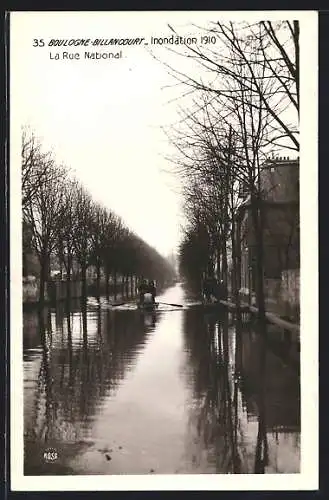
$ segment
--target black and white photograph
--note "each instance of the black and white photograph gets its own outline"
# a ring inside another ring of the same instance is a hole
[[[309,490],[318,488],[318,431],[317,98],[317,13],[312,11],[214,12],[208,11],[120,12],[10,12],[10,265],[11,481],[13,490],[225,490]]]

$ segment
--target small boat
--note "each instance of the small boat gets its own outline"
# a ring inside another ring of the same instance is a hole
[[[137,308],[140,310],[150,312],[157,310],[159,304],[155,303],[149,304],[137,303]]]
[[[154,311],[158,308],[159,304],[153,301],[153,298],[151,293],[144,293],[143,300],[143,302],[137,302],[137,307],[139,310],[148,311]]]
[[[207,311],[215,311],[223,309],[224,305],[219,302],[202,302],[201,305],[202,309],[206,310]]]

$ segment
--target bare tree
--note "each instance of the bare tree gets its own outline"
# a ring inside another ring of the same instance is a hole
[[[107,221],[107,213],[105,209],[99,204],[95,204],[91,215],[90,222],[90,255],[89,262],[95,265],[96,269],[96,284],[97,292],[99,295],[100,288],[101,266],[101,249],[103,237]]]
[[[113,211],[107,211],[103,229],[101,236],[101,244],[100,248],[101,256],[101,261],[103,265],[105,273],[105,280],[106,294],[109,295],[109,280],[111,273],[114,280],[114,286],[115,292],[117,287],[118,253],[118,249],[120,240],[124,231],[124,226],[122,221]]]
[[[74,243],[75,239],[74,230],[77,213],[78,194],[79,190],[79,182],[75,179],[68,179],[63,186],[63,192],[62,190],[63,197],[60,209],[60,216],[62,223],[58,228],[57,241],[57,250],[60,263],[63,264],[66,272],[67,288],[67,295],[69,299],[71,295],[71,285],[73,266],[75,255],[75,247]]]
[[[221,54],[218,49],[186,47],[186,54],[196,60],[208,73],[208,77],[197,79],[181,72],[176,68],[169,68],[177,80],[202,94],[208,94],[207,105],[200,105],[198,113],[194,111],[190,113],[189,121],[193,123],[191,128],[192,133],[187,136],[189,161],[194,158],[196,169],[205,174],[204,165],[195,160],[194,150],[197,146],[204,153],[205,147],[217,164],[221,164],[224,175],[230,171],[236,181],[244,184],[249,194],[256,253],[256,290],[259,318],[265,326],[264,269],[263,220],[260,178],[262,165],[268,154],[270,146],[282,146],[281,138],[286,140],[285,146],[298,149],[298,131],[295,123],[291,125],[288,110],[295,109],[298,118],[299,98],[298,61],[298,23],[286,24],[257,23],[253,25],[243,23],[238,25],[231,23],[225,24],[217,23],[207,28],[220,42]],[[223,136],[223,132],[234,129],[234,159],[232,153],[232,142],[226,153],[215,138]],[[228,205],[227,200],[233,196],[226,192],[223,201],[223,220],[227,221]],[[186,158],[186,150],[178,143],[178,151]],[[282,33],[289,31],[288,41],[282,41]],[[224,242],[221,251],[224,264],[226,250]],[[196,134],[195,117],[201,113],[202,118],[198,120]],[[220,181],[222,186],[229,186],[230,182]],[[209,108],[213,110],[209,121]]]
[[[173,130],[171,137],[179,152],[178,159],[174,158],[177,173],[184,183],[183,192],[185,213],[189,224],[197,225],[201,218],[210,238],[209,257],[214,269],[216,263],[218,276],[223,279],[227,291],[228,275],[227,241],[230,235],[233,242],[232,249],[233,254],[235,249],[235,214],[239,201],[237,195],[239,180],[245,176],[244,168],[240,166],[241,155],[237,157],[236,139],[231,126],[219,115],[215,99],[208,100],[206,95],[202,95],[200,105],[194,102],[196,111],[181,111],[185,127],[178,130]],[[233,265],[235,265],[235,254],[233,256]]]
[[[54,161],[50,152],[43,152],[40,143],[33,132],[26,128],[24,128],[22,132],[21,155],[21,178],[22,204],[23,214],[30,207],[43,183],[49,180],[50,176],[56,175],[56,171],[53,170]]]
[[[264,21],[253,23],[227,23],[215,22],[203,27],[197,27],[216,40],[215,45],[186,45],[183,49],[185,55],[199,64],[201,70],[205,70],[198,79],[195,75],[183,73],[180,69],[166,64],[169,71],[182,85],[187,86],[192,90],[205,91],[219,98],[222,104],[234,100],[242,104],[241,96],[235,95],[234,86],[236,85],[257,98],[255,102],[250,103],[256,109],[260,106],[264,115],[268,116],[269,128],[266,142],[268,146],[283,147],[299,151],[298,127],[299,111],[299,25],[298,21],[286,21],[276,22]],[[177,34],[175,29],[169,26],[172,31]]]
[[[62,225],[61,208],[63,200],[63,188],[66,178],[66,169],[56,166],[53,160],[46,158],[47,165],[46,170],[50,174],[45,177],[45,165],[41,162],[37,163],[32,169],[37,172],[39,168],[43,173],[43,181],[34,192],[33,196],[26,205],[24,211],[24,218],[30,229],[32,234],[32,246],[39,260],[40,266],[40,301],[43,302],[45,293],[45,284],[49,276],[50,257],[57,245],[58,229]]]
[[[129,278],[132,286],[133,278],[146,271],[161,277],[174,274],[167,261],[124,225],[123,220],[112,211],[94,202],[91,196],[77,180],[68,177],[69,172],[68,168],[56,165],[53,155],[49,152],[43,152],[41,145],[33,133],[24,130],[22,140],[22,183],[23,239],[23,263],[26,252],[31,250],[36,253],[40,264],[40,301],[44,302],[45,292],[45,284],[49,277],[51,257],[57,256],[61,266],[64,266],[66,273],[68,298],[71,292],[71,280],[75,262],[79,263],[82,282],[82,294],[85,298],[87,291],[87,267],[93,263],[96,267],[96,276],[97,288],[99,293],[101,269],[105,271],[107,294],[110,272],[114,275],[115,287],[117,274],[121,272],[127,285]]]
[[[119,218],[115,213],[101,205],[95,205],[91,220],[91,251],[90,262],[96,266],[96,283],[98,294],[100,290],[100,277],[102,267],[105,273],[105,282],[107,294],[108,294],[109,277],[111,270],[115,271],[114,247],[117,247],[119,241],[124,231],[124,226]]]
[[[86,296],[87,290],[87,270],[91,253],[92,244],[91,233],[91,224],[94,207],[91,196],[87,192],[82,186],[79,186],[77,190],[75,204],[76,204],[75,211],[75,217],[72,229],[74,237],[73,243],[75,256],[80,266],[82,283],[82,292],[83,296]]]

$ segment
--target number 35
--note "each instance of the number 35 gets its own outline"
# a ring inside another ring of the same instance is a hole
[[[33,46],[36,47],[43,47],[45,44],[43,39],[34,39],[33,42]]]

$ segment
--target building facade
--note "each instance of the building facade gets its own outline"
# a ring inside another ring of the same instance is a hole
[[[282,273],[291,270],[298,271],[300,266],[299,223],[299,160],[285,157],[267,160],[262,167],[260,176],[261,196],[261,205],[263,225],[264,269],[264,281],[267,298],[275,300],[280,292]],[[256,287],[256,244],[251,212],[250,197],[245,197],[238,211],[237,224],[237,234],[236,238],[240,260],[240,292],[251,301]]]

